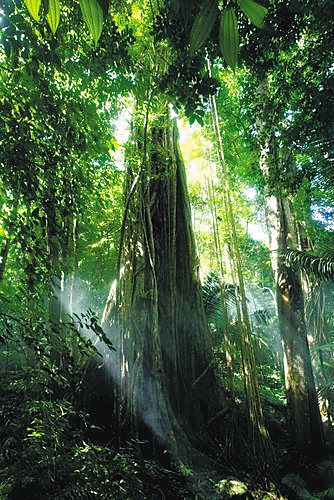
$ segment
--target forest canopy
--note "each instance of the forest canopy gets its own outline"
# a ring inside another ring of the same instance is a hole
[[[124,498],[332,498],[334,489],[333,434],[333,279],[334,275],[333,232],[334,66],[332,1],[271,0],[223,2],[215,0],[114,0],[5,0],[0,9],[0,375],[0,497],[5,499]]]

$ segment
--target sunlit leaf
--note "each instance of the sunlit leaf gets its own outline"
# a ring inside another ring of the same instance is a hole
[[[103,11],[101,5],[95,0],[79,0],[80,5],[84,21],[85,22],[92,37],[96,46],[101,35],[103,26]]]
[[[24,2],[30,14],[33,18],[34,20],[39,21],[39,11],[41,4],[41,0],[24,0]]]
[[[58,27],[60,19],[60,4],[59,0],[49,0],[49,5],[48,12],[46,16],[47,21],[50,27],[52,32],[55,33]]]

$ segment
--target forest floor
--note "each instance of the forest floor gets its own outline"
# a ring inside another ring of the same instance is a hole
[[[259,467],[247,454],[247,450],[240,447],[239,452],[234,454],[233,462],[222,453],[201,455],[192,465],[171,458],[165,449],[153,451],[149,440],[123,438],[121,442],[117,433],[109,426],[104,426],[83,408],[64,398],[47,397],[46,393],[26,391],[27,381],[16,374],[15,380],[4,377],[0,378],[0,500],[88,500],[92,499],[111,500],[214,500],[233,498],[244,500],[324,500],[334,499],[334,445],[329,451],[327,458],[316,464],[300,466],[297,472],[287,462],[287,448],[281,443],[276,450],[277,462],[269,468]],[[109,418],[110,413],[106,410],[104,414]]]
[[[16,394],[7,393],[6,398],[1,398],[0,413],[0,500],[88,500],[92,499],[119,500],[213,500],[233,498],[244,500],[288,500],[292,499],[311,500],[334,499],[334,460],[327,459],[311,468],[305,468],[303,474],[296,474],[278,463],[276,468],[266,472],[241,459],[238,466],[209,459],[192,466],[179,462],[174,462],[165,457],[153,458],[144,440],[132,439],[117,447],[110,441],[105,441],[100,434],[96,440],[79,428],[80,417],[62,402],[62,406],[49,402],[34,401],[33,407],[29,408],[29,422],[25,417],[26,413]],[[67,413],[66,422],[59,418],[59,410]],[[92,425],[94,432],[98,432],[99,428]]]
[[[174,467],[165,467],[156,462],[149,461],[139,471],[137,479],[140,486],[138,490],[129,490],[129,496],[121,497],[114,496],[109,498],[126,498],[130,500],[148,499],[161,500],[165,499],[194,500],[217,500],[233,498],[243,500],[334,500],[334,460],[326,459],[317,464],[305,466],[303,473],[286,469],[281,471],[284,475],[278,478],[273,469],[271,473],[265,474],[254,467],[245,472],[245,467],[240,464],[240,469],[233,467],[221,468],[217,463],[217,467],[209,469],[205,467],[193,469],[182,464]]]
[[[265,487],[255,484],[251,478],[240,480],[237,474],[233,475],[232,471],[228,474],[224,475],[220,475],[217,470],[196,472],[198,471],[189,471],[185,476],[172,470],[164,469],[160,469],[155,482],[151,483],[151,487],[146,498],[159,499],[201,500],[210,499],[214,500],[231,498],[242,499],[283,499],[287,498],[280,493],[274,483],[265,488]],[[131,498],[140,498],[135,495]]]

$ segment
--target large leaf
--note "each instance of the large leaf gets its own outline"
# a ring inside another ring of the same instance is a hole
[[[103,25],[103,11],[101,6],[97,0],[79,0],[80,5],[83,17],[84,20],[93,39],[96,47],[102,31]]]
[[[219,13],[219,12],[216,0],[207,0],[202,6],[199,11],[195,18],[190,34],[190,54],[193,55],[204,43],[208,38],[211,32]]]
[[[47,21],[50,27],[52,32],[55,33],[58,27],[60,19],[60,4],[59,0],[49,0],[49,3],[48,12],[46,16]]]
[[[236,13],[232,6],[228,6],[223,12],[221,16],[219,34],[219,43],[222,54],[227,64],[233,69],[235,69],[237,62],[239,50],[239,37]]]
[[[246,16],[251,22],[253,24],[259,28],[263,28],[264,24],[264,19],[268,11],[265,7],[252,0],[237,0],[238,4],[239,4],[240,8]]]
[[[39,21],[39,11],[41,4],[41,0],[24,0],[24,2],[30,14],[33,18],[34,20]]]

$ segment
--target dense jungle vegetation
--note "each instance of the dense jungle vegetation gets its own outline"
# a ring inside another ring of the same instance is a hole
[[[183,0],[3,0],[0,6],[0,423],[0,499],[250,499],[334,499],[334,222],[334,37],[334,0]]]

